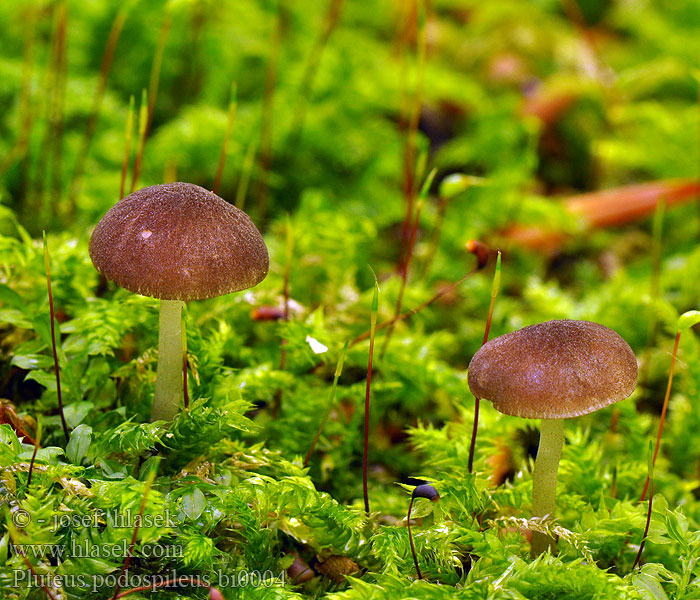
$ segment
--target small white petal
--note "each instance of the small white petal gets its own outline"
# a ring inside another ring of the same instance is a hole
[[[307,335],[305,340],[310,346],[312,350],[315,354],[319,354],[324,353],[328,351],[328,347],[324,345],[314,338]]]

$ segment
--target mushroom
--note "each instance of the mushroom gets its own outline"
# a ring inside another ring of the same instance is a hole
[[[191,183],[172,183],[143,188],[122,199],[106,213],[95,228],[90,241],[89,252],[95,268],[108,279],[135,293],[160,299],[159,348],[156,386],[151,420],[170,420],[177,414],[182,394],[182,364],[181,311],[185,301],[209,298],[253,287],[265,278],[269,267],[267,248],[258,230],[246,214],[209,191]]]
[[[411,527],[411,514],[414,501],[417,498],[424,498],[428,499],[432,502],[437,502],[441,499],[439,493],[432,485],[425,483],[427,484],[421,484],[415,487],[412,493],[411,499],[409,503],[407,518],[407,527],[410,546],[413,559],[418,579],[424,579],[420,569],[414,543]]]
[[[519,417],[542,419],[539,446],[534,468],[532,510],[535,518],[554,514],[557,473],[564,440],[564,419],[590,413],[629,396],[636,389],[638,366],[634,353],[622,337],[610,328],[588,321],[554,320],[530,326],[494,339],[482,346],[469,365],[468,384],[475,397],[490,400],[499,412]],[[544,534],[533,532],[531,553],[534,558],[554,545],[554,539]]]

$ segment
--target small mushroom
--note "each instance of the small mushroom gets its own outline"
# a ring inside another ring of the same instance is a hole
[[[99,272],[122,287],[139,294],[161,299],[157,381],[151,419],[171,420],[177,413],[182,393],[182,366],[181,311],[185,301],[209,298],[252,287],[264,279],[270,266],[267,248],[258,230],[246,214],[204,188],[188,183],[172,183],[143,188],[122,199],[105,214],[93,232],[89,248],[91,259]]]
[[[331,555],[322,562],[317,565],[317,570],[324,576],[330,578],[335,584],[342,584],[345,580],[346,576],[350,576],[360,571],[359,566],[351,559],[347,557],[339,555]]]
[[[628,397],[637,385],[638,367],[634,352],[620,335],[605,326],[588,321],[554,320],[530,326],[494,339],[484,345],[474,356],[469,366],[468,381],[470,389],[476,397],[490,400],[498,411],[514,416],[542,419],[539,446],[533,476],[532,516],[541,517],[554,514],[557,473],[564,440],[564,419],[589,413]],[[531,551],[533,558],[554,545],[554,539],[533,531]]]
[[[287,574],[294,585],[303,584],[315,578],[316,574],[306,561],[302,558],[298,552],[293,552],[294,559],[292,564],[287,569]]]
[[[407,517],[407,529],[411,551],[418,578],[423,580],[423,576],[419,565],[412,533],[411,528],[411,513],[414,501],[417,498],[424,498],[428,499],[432,502],[438,502],[440,498],[439,492],[431,485],[426,483],[416,486],[413,491],[409,505]]]

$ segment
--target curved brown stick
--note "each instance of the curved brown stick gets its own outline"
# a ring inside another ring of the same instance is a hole
[[[669,179],[615,188],[573,196],[563,199],[563,205],[571,213],[582,218],[589,228],[618,226],[652,215],[659,201],[664,198],[667,207],[692,200],[700,191],[700,182],[695,179]],[[515,225],[508,227],[504,233],[507,238],[524,247],[535,250],[553,251],[559,248],[568,236],[562,231],[548,231],[536,226]]]

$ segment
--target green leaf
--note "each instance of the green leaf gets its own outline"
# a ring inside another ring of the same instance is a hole
[[[184,513],[191,520],[196,520],[203,512],[206,507],[207,503],[205,496],[199,488],[194,488],[184,494],[181,498],[182,505],[181,506]]]
[[[104,575],[115,572],[115,565],[103,560],[91,557],[82,557],[78,558],[73,558],[62,562],[57,571],[63,575],[81,575],[87,579],[88,582],[93,580],[89,577],[85,575]],[[95,581],[99,581],[103,578],[96,578]],[[97,545],[92,547],[97,549]]]
[[[17,309],[9,308],[0,308],[0,322],[5,322],[20,328],[30,329],[32,326],[31,320],[26,317],[24,313]]]
[[[158,467],[161,461],[161,456],[152,456],[144,461],[140,468],[139,473],[139,480],[146,481],[152,471],[156,471],[157,474]]]
[[[99,465],[104,473],[104,476],[110,479],[122,479],[126,477],[126,467],[118,461],[114,460],[104,459],[99,460]]]
[[[26,303],[21,296],[6,284],[0,284],[0,302],[20,311],[26,307]]]
[[[153,449],[155,445],[161,443],[161,438],[165,432],[162,421],[157,421],[153,423],[136,423],[130,420],[101,433],[100,437],[95,439],[98,455],[106,455],[112,453],[126,453],[131,456],[136,456],[147,450]]]
[[[632,573],[631,577],[632,583],[636,590],[642,594],[646,598],[653,600],[668,600],[668,597],[664,591],[659,581],[650,575],[643,572]]]
[[[83,401],[79,402],[73,402],[65,406],[64,411],[64,416],[69,427],[76,429],[94,407],[93,402]]]
[[[15,455],[22,451],[22,446],[14,430],[7,424],[2,424],[0,427],[0,442],[3,446],[11,449]]]
[[[668,511],[665,516],[665,520],[668,534],[671,539],[675,541],[686,551],[688,544],[686,537],[688,526],[687,518],[678,512]]]
[[[53,446],[48,446],[50,447],[40,448],[36,454],[36,461],[40,463],[51,464],[58,464],[58,456],[66,454],[62,448]],[[24,460],[31,460],[34,450],[32,445],[31,450],[24,451],[17,457]]]
[[[44,370],[40,369],[36,369],[27,374],[24,381],[31,380],[35,381],[48,390],[55,392],[56,390],[56,378],[54,373],[50,373]]]
[[[66,455],[69,460],[75,464],[80,464],[86,453],[92,441],[92,428],[84,423],[76,427],[71,433],[69,441],[66,447]]]
[[[0,564],[6,564],[8,557],[9,537],[9,533],[5,533],[0,540]]]
[[[13,356],[11,363],[13,365],[26,370],[43,369],[48,368],[53,366],[53,358],[40,354],[28,354],[26,355],[17,355]]]

